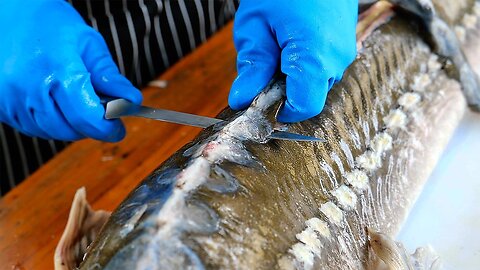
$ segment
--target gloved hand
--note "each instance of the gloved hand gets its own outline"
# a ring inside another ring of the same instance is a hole
[[[105,120],[103,107],[96,93],[127,99],[138,104],[142,102],[142,95],[128,80],[121,75],[113,61],[103,38],[93,28],[89,27],[71,5],[63,0],[5,0],[0,2],[0,120],[28,135],[47,139],[74,140],[86,137],[112,142],[121,140],[125,134],[125,130],[120,120]]]
[[[356,39],[355,35],[358,7],[358,0],[340,0],[334,1],[314,0],[241,0],[234,22],[234,42],[238,53],[237,60],[238,76],[232,86],[229,98],[229,105],[234,109],[242,109],[248,106],[254,98],[269,82],[279,66],[286,76],[286,101],[278,116],[278,122],[295,122],[307,119],[320,113],[323,109],[328,91],[336,81],[340,80],[346,67],[354,60],[356,53]]]

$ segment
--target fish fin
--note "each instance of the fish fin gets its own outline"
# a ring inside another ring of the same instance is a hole
[[[56,248],[54,256],[54,265],[56,270],[60,270],[75,269],[82,260],[87,248],[96,237],[112,213],[101,210],[94,211],[86,199],[86,191],[84,186],[76,191],[73,201],[66,227]]]
[[[409,255],[402,243],[395,241],[387,235],[383,233],[377,232],[370,228],[367,228],[369,238],[369,242],[374,254],[370,268],[378,270],[382,269],[399,270],[418,270],[422,269],[427,270],[438,270],[442,268],[442,265],[438,255],[436,253],[433,248],[429,246],[417,248],[413,254]]]
[[[437,13],[431,0],[387,0],[396,6],[417,17],[425,27],[429,36],[426,40],[430,45],[433,52],[442,57],[449,59],[453,65],[452,66],[456,74],[452,77],[458,80],[462,87],[463,92],[469,106],[473,111],[480,112],[480,79],[469,63],[466,58],[460,42],[457,37],[454,31],[449,25],[446,20],[442,18]]]
[[[421,247],[417,248],[415,252],[411,255],[412,263],[414,267],[414,269],[418,269],[437,270],[443,269],[443,264],[439,256],[433,248],[429,245],[425,246],[427,247]]]
[[[386,1],[378,1],[363,12],[359,16],[357,25],[356,29],[357,43],[357,51],[361,50],[363,46],[363,42],[371,35],[373,31],[380,27],[381,25],[385,24],[394,16],[393,5]]]

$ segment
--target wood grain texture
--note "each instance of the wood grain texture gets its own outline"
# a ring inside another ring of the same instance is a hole
[[[123,199],[141,180],[178,149],[197,135],[201,129],[149,120],[128,118],[124,122],[127,128],[127,136],[122,142],[115,144],[99,142],[88,139],[73,143],[30,177],[0,200],[0,269],[53,269],[53,256],[54,250],[66,224],[72,200],[77,189],[83,186],[87,188],[87,197],[94,209],[113,210]],[[144,105],[155,106],[208,116],[214,116],[227,106],[227,98],[231,83],[236,75],[235,66],[235,52],[232,40],[232,24],[230,23],[209,40],[162,75],[160,79],[168,81],[168,86],[163,89],[148,87],[144,89]]]

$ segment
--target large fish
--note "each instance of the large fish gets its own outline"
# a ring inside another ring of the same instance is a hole
[[[431,6],[427,0],[413,1],[392,1],[414,17],[396,16],[366,37],[368,32],[392,16],[392,5],[385,3],[377,3],[360,16],[359,37],[363,44],[356,60],[345,73],[342,81],[333,87],[322,114],[310,120],[288,126],[289,131],[325,138],[325,143],[269,141],[265,138],[274,130],[287,128],[274,121],[276,111],[284,95],[285,82],[280,78],[275,79],[245,112],[235,113],[227,109],[219,115],[227,122],[205,130],[191,143],[182,148],[145,179],[116,209],[99,232],[108,215],[103,212],[93,212],[84,200],[84,190],[77,194],[66,230],[57,249],[55,266],[59,269],[218,269],[362,269],[385,264],[392,269],[412,269],[416,265],[429,269],[437,265],[435,259],[427,263],[411,257],[392,239],[397,233],[467,106],[478,107],[478,81],[465,59],[455,36],[447,35],[455,32],[470,53],[478,47],[471,45],[477,34],[480,3],[472,1],[440,0]],[[430,33],[430,43],[425,42],[413,17]],[[448,7],[438,13],[444,17],[441,21],[432,8]]]

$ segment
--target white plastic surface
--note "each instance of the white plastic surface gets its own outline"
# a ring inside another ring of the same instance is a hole
[[[462,269],[460,270],[480,269],[480,113],[473,113],[468,111],[455,133],[410,214],[402,230],[396,240],[402,242],[411,254],[418,247],[430,244],[440,256],[446,270]]]

